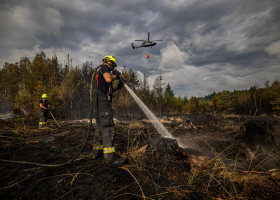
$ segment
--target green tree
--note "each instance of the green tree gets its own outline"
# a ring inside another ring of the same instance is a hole
[[[214,108],[216,112],[221,109],[221,102],[218,95],[216,94],[212,100],[212,102],[213,108]]]
[[[221,107],[223,110],[227,110],[228,108],[228,104],[230,100],[231,96],[230,98],[230,92],[225,90],[223,90],[223,91],[219,96],[219,98],[221,103]]]
[[[212,110],[212,103],[209,101],[202,101],[204,102],[199,102],[199,106],[200,110],[204,112],[208,112]]]
[[[173,90],[171,88],[170,84],[168,83],[165,89],[163,97],[164,101],[167,105],[169,108],[174,105],[175,101],[174,103],[174,98],[175,96]]]
[[[272,105],[272,109],[278,113],[280,112],[280,82],[277,80],[275,80],[272,84],[270,90],[270,95],[271,99],[269,103]]]
[[[80,69],[78,67],[74,67],[76,68],[71,70],[66,74],[66,76],[63,82],[62,91],[62,96],[65,108],[69,108],[69,107],[71,108],[66,110],[68,110],[68,116],[71,118],[69,119],[73,119],[73,115],[74,111],[73,112],[75,98],[76,99],[79,95],[79,92],[81,89],[82,88],[81,73]]]
[[[13,63],[8,63],[6,62],[2,70],[0,75],[1,77],[1,84],[0,88],[1,92],[1,97],[7,99],[8,99],[14,104],[15,102],[15,98],[18,94],[20,91],[21,82],[22,78],[22,74],[20,70],[19,63],[11,64]]]
[[[0,71],[0,98],[3,99],[7,99],[8,97],[8,93],[7,95],[9,84],[7,74],[8,74],[8,70],[6,66],[9,64],[7,63],[6,62],[4,66]]]
[[[38,106],[38,102],[42,95],[42,94],[47,93],[46,91],[48,86],[47,85],[48,82],[46,69],[48,68],[48,62],[49,62],[44,52],[40,52],[42,53],[37,53],[31,64],[29,69],[27,72],[26,77],[24,80],[24,84],[27,91],[26,92],[30,94],[31,98],[30,102],[32,102],[30,110],[37,110],[38,113],[39,111]],[[28,102],[23,102],[26,103]]]
[[[185,106],[189,104],[189,100],[187,96],[186,94],[182,100],[182,104]]]
[[[198,104],[199,102],[197,98],[193,96],[192,96],[190,100],[190,102],[187,108],[189,111],[197,111],[198,109]]]
[[[180,96],[181,95],[179,95],[176,101],[176,108],[178,112],[181,112],[182,111],[182,107],[183,103],[182,105],[182,100]]]
[[[61,66],[58,62],[57,56],[54,53],[54,58],[53,56],[51,60],[49,59],[47,59],[47,61],[46,65],[48,66],[46,70],[45,79],[44,85],[45,83],[49,89],[54,88],[55,88],[62,84],[62,71]]]

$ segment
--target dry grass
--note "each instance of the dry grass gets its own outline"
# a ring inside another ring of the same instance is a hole
[[[260,195],[261,191],[259,188],[269,191],[270,194],[277,193],[280,189],[280,171],[275,170],[264,172],[258,172],[261,166],[265,165],[270,161],[279,159],[279,155],[268,155],[268,158],[263,160],[252,169],[252,171],[246,171],[238,170],[238,164],[234,166],[230,164],[226,164],[228,160],[226,155],[231,148],[230,146],[220,153],[217,153],[213,148],[212,152],[217,156],[209,161],[203,156],[197,156],[191,155],[188,161],[191,166],[191,171],[179,172],[177,171],[176,167],[170,168],[165,168],[164,171],[146,168],[144,164],[148,158],[143,149],[139,143],[130,143],[132,144],[128,150],[127,154],[132,164],[126,167],[133,174],[133,178],[137,180],[137,184],[141,187],[142,196],[140,195],[143,199],[148,198],[164,199],[170,197],[170,195],[178,199],[187,197],[198,190],[204,195],[219,199],[243,199],[254,198],[255,193],[256,194]],[[156,194],[148,196],[145,185],[147,182],[151,183],[154,188],[161,188],[166,192],[157,192]],[[157,173],[158,180],[163,179],[168,179],[169,186],[163,186],[161,182],[155,180],[155,173]],[[154,156],[152,160],[160,159],[161,158]],[[131,152],[137,152],[140,151],[141,153],[136,155]],[[182,160],[174,160],[179,164]],[[235,163],[239,163],[236,159]],[[171,156],[170,159],[174,159]]]
[[[240,115],[234,114],[222,114],[223,116],[228,117],[240,117]]]
[[[241,163],[238,159],[230,161],[226,156],[230,150],[230,146],[223,151],[219,153],[210,147],[211,151],[215,154],[215,158],[208,160],[204,157],[191,155],[187,161],[177,159],[171,155],[164,158],[155,153],[147,153],[147,145],[143,143],[144,137],[150,137],[158,134],[154,132],[143,133],[143,129],[145,126],[141,123],[135,121],[124,127],[121,127],[127,135],[127,147],[124,156],[128,158],[130,162],[129,164],[120,168],[126,171],[133,178],[133,182],[123,186],[118,190],[113,192],[107,197],[108,199],[133,197],[141,199],[182,199],[186,198],[193,199],[205,198],[211,199],[245,199],[262,198],[267,195],[267,199],[272,195],[279,193],[280,189],[280,172],[276,170],[264,171],[259,170],[270,162],[280,162],[279,154],[266,154],[266,158],[254,165],[250,165],[247,171],[240,170]],[[81,175],[96,178],[91,173],[83,172],[92,168],[93,161],[90,162],[85,164],[74,170],[80,169],[74,173],[68,173],[37,179],[34,181],[34,185],[27,191],[26,195],[39,183],[44,180],[61,177],[57,182],[55,187],[59,187],[65,181],[74,188],[65,192],[60,198],[64,198],[75,190],[80,188],[74,184],[82,179]],[[13,187],[34,176],[41,172],[38,168],[33,168],[37,170],[31,175],[11,183],[2,189]],[[26,124],[14,130],[17,135],[21,134],[26,128],[31,134],[35,134],[35,130],[29,129]],[[177,167],[184,162],[190,164],[191,170],[183,170]],[[156,166],[156,162],[160,159],[165,159],[162,166]],[[38,142],[31,140],[26,142],[29,146]],[[231,129],[232,125],[230,123],[226,129]],[[140,129],[132,133],[132,129]],[[146,165],[147,162],[151,162],[151,166]],[[99,164],[96,168],[101,168]],[[169,161],[174,164],[168,164]],[[85,157],[81,157],[79,161]]]
[[[146,126],[140,121],[133,121],[129,123],[128,128],[131,129],[139,128],[143,128]]]
[[[243,125],[244,124],[238,123],[231,122],[227,123],[224,127],[223,125],[223,129],[231,130],[236,131],[240,129]]]

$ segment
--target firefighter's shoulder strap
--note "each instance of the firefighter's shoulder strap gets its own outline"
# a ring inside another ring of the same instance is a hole
[[[96,76],[97,87],[98,89],[99,77],[100,71],[103,76],[103,74],[101,70],[101,69],[103,65],[102,65],[99,70]]]
[[[103,65],[102,65],[99,70],[96,76],[97,89],[99,86],[99,74],[101,73],[103,76],[103,71],[102,73],[101,69]],[[112,93],[111,86],[111,84],[109,84],[109,92]]]

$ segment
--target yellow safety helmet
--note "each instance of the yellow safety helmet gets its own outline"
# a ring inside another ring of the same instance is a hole
[[[43,93],[42,98],[47,98],[47,96],[48,95],[44,94]]]
[[[114,57],[110,55],[106,55],[102,60],[102,64],[103,63],[107,61],[112,61],[115,65],[116,68],[117,66],[117,65],[116,61]]]

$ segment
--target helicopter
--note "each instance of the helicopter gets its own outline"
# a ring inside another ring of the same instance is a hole
[[[157,43],[153,41],[164,41],[162,40],[157,40],[151,41],[149,40],[150,32],[148,32],[148,41],[144,40],[134,40],[137,41],[144,41],[141,45],[137,46],[133,46],[135,45],[132,43],[131,44],[133,49],[143,47],[149,47],[150,45],[151,49],[153,45],[154,47]]]

